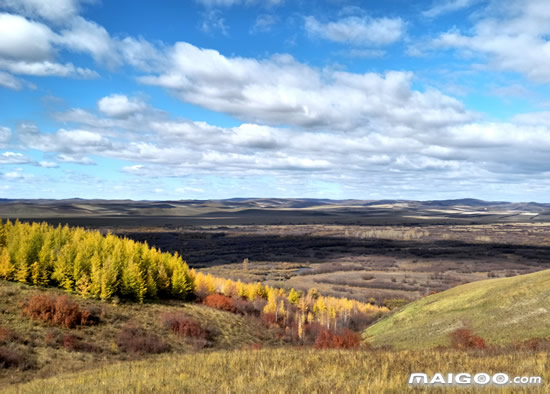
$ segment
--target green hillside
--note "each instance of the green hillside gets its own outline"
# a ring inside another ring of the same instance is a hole
[[[439,345],[449,345],[449,332],[464,327],[484,338],[488,343],[501,345],[535,338],[550,337],[550,269],[540,272],[508,278],[486,280],[463,285],[424,298],[408,305],[401,310],[365,330],[363,337],[375,346],[391,345],[397,348],[426,348]]]

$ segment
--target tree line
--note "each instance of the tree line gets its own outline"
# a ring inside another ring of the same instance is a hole
[[[189,268],[185,261],[177,254],[164,252],[143,242],[137,242],[111,234],[103,235],[98,231],[89,231],[79,227],[71,228],[59,225],[55,227],[45,223],[30,223],[12,222],[8,220],[4,223],[0,222],[0,278],[34,285],[58,287],[86,298],[109,300],[115,297],[141,302],[162,298],[189,300],[196,297],[203,299],[212,294],[220,294],[237,299],[243,299],[260,305],[264,314],[273,315],[275,321],[288,320],[292,309],[293,320],[301,326],[315,321],[329,328],[336,327],[338,321],[344,324],[355,315],[373,315],[387,312],[386,308],[345,298],[325,297],[313,288],[306,294],[292,289],[288,291],[257,283],[247,283],[207,275]]]

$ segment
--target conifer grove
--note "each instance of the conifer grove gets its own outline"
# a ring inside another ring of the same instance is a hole
[[[43,223],[23,223],[8,221],[0,224],[0,278],[34,285],[58,287],[86,298],[108,300],[114,297],[141,302],[160,298],[187,299],[194,297],[204,298],[212,294],[221,294],[227,297],[241,298],[249,301],[264,300],[263,313],[274,314],[275,320],[288,319],[288,309],[292,307],[301,322],[305,324],[315,321],[329,328],[338,321],[346,321],[354,314],[374,314],[388,312],[386,308],[343,298],[323,297],[313,288],[306,294],[294,290],[286,291],[258,283],[246,283],[215,277],[191,270],[179,255],[163,252],[154,247],[110,234],[103,235],[98,231],[92,231],[60,225],[56,227]]]

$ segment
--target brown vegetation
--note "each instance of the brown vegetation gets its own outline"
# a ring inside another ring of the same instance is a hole
[[[80,307],[78,303],[72,301],[66,296],[51,297],[46,295],[37,295],[30,298],[26,306],[23,310],[24,314],[33,319],[69,328],[74,328],[77,326],[82,326],[96,324],[100,318],[91,315],[89,311]]]
[[[461,328],[454,331],[450,334],[451,342],[451,346],[456,349],[484,349],[487,347],[484,339],[479,336],[473,334],[470,330],[465,328]]]
[[[206,297],[203,301],[204,305],[214,308],[231,312],[237,312],[233,302],[232,298],[219,294],[211,294]]]
[[[125,352],[147,354],[156,354],[166,352],[170,350],[170,346],[160,337],[147,331],[136,323],[130,322],[122,328],[116,337],[116,343],[119,348]]]
[[[341,333],[336,333],[326,329],[322,329],[316,339],[314,346],[318,349],[331,348],[341,348],[348,349],[355,348],[359,347],[360,341],[360,336],[356,333],[348,329],[343,329]]]

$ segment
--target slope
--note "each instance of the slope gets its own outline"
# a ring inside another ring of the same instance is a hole
[[[375,346],[391,345],[397,348],[426,348],[439,345],[449,345],[449,332],[465,327],[484,338],[488,344],[503,345],[519,341],[550,336],[550,269],[540,272],[508,278],[486,280],[463,285],[426,297],[408,305],[399,311],[371,326],[364,333],[364,338]]]

